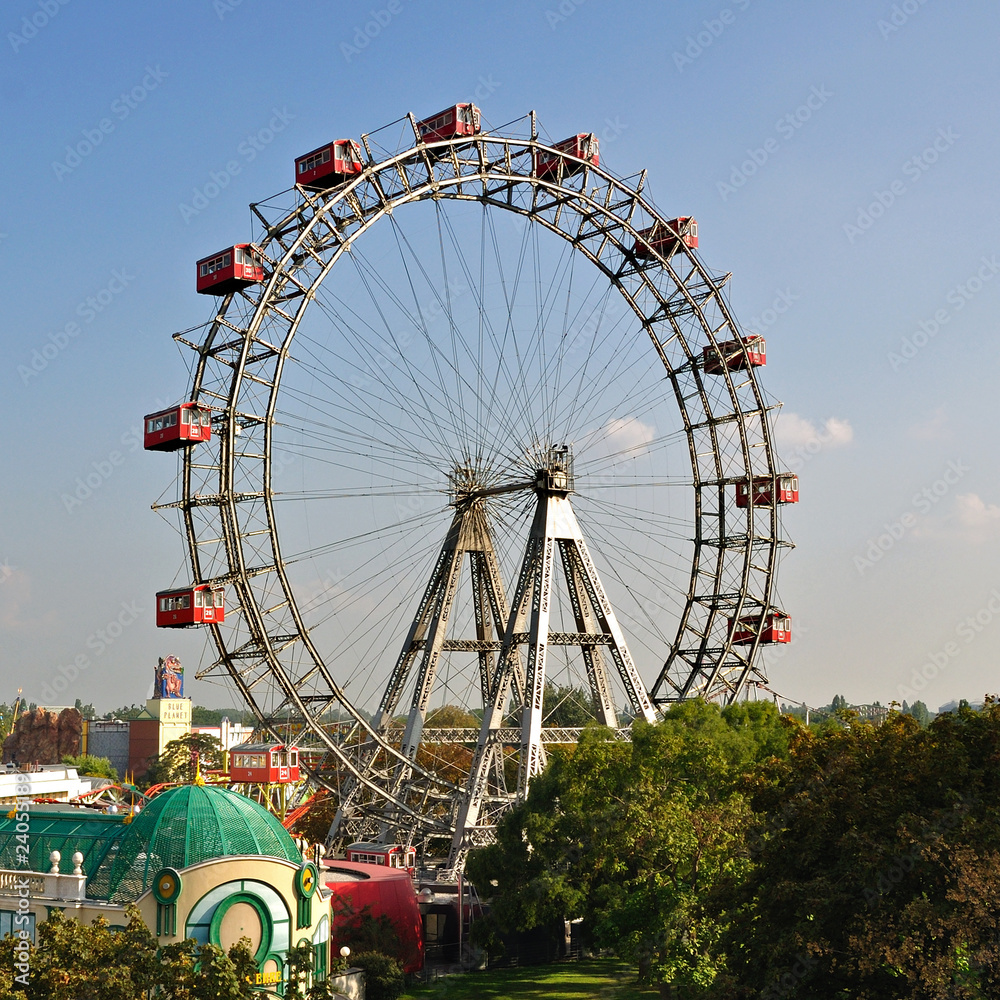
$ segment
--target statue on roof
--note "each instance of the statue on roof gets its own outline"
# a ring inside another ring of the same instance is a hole
[[[183,668],[177,656],[170,655],[165,658],[160,658],[155,672],[154,691],[154,697],[158,699],[166,699],[183,698]]]

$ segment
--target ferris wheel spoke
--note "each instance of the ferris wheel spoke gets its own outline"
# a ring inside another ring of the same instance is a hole
[[[226,297],[203,334],[194,368],[192,396],[216,407],[219,433],[183,464],[181,515],[196,576],[232,580],[231,616],[212,632],[222,664],[275,733],[279,716],[322,755],[314,776],[343,799],[345,830],[445,838],[454,826],[449,865],[460,868],[469,843],[491,836],[498,818],[541,765],[545,741],[565,714],[583,709],[611,725],[624,705],[651,718],[651,704],[695,692],[727,702],[736,696],[760,654],[731,643],[733,619],[772,606],[781,511],[738,507],[733,484],[777,474],[766,397],[751,366],[711,371],[712,349],[741,337],[720,282],[682,240],[682,219],[665,220],[634,190],[593,163],[580,135],[554,146],[529,136],[478,132],[468,133],[366,161],[348,183],[257,203],[267,261],[276,263],[263,284]],[[485,734],[473,750],[444,741],[433,713],[448,706],[447,716]],[[520,766],[519,792],[502,775],[508,755]],[[409,120],[366,142],[376,151]],[[385,729],[374,731],[370,712],[385,709]],[[202,499],[218,489],[224,500],[216,508]]]

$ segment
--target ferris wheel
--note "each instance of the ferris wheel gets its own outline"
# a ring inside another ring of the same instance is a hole
[[[412,114],[358,141],[338,139],[296,159],[294,188],[252,206],[256,238],[198,261],[198,290],[216,296],[217,311],[206,325],[174,336],[197,354],[187,402],[147,418],[147,447],[182,451],[179,499],[168,505],[180,509],[192,576],[190,587],[158,594],[157,624],[208,626],[219,656],[198,675],[226,674],[274,737],[295,740],[314,780],[339,797],[331,840],[420,843],[459,871],[469,848],[491,841],[499,816],[524,794],[553,744],[573,742],[591,719],[625,739],[632,718],[654,721],[659,705],[696,696],[728,704],[764,675],[761,646],[790,639],[789,621],[775,602],[775,572],[782,545],[780,506],[798,499],[797,482],[776,465],[769,402],[756,378],[765,358],[762,338],[741,333],[723,296],[726,280],[700,261],[695,219],[661,216],[644,196],[645,173],[618,179],[601,164],[597,137],[586,132],[556,143],[540,137],[534,113],[500,129],[486,129],[475,106],[461,103],[419,123]]]

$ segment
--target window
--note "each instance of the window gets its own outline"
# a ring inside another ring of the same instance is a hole
[[[298,750],[291,750],[289,754],[289,765],[293,768],[298,766]]]
[[[331,151],[329,146],[322,150],[312,154],[302,159],[299,163],[299,173],[304,173],[315,169],[321,165],[330,161],[331,157]]]
[[[186,594],[179,598],[178,605],[180,609],[188,609],[190,606],[190,595]]]
[[[0,939],[9,934],[24,930],[28,931],[31,942],[35,941],[35,915],[31,913],[19,916],[15,911],[0,910]],[[27,916],[27,923],[23,922],[23,916]],[[14,920],[18,918],[18,923],[15,924]]]
[[[159,609],[161,612],[165,612],[169,610],[168,604],[169,602],[167,598],[161,598],[159,602]]]
[[[210,596],[199,590],[194,592],[194,605],[196,608],[200,608],[204,606],[204,596]]]
[[[279,756],[277,752],[272,752],[270,756],[270,767],[278,767],[278,760]]]

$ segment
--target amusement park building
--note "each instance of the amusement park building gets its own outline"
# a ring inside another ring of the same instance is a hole
[[[252,800],[219,786],[187,785],[161,792],[137,815],[107,815],[70,807],[37,805],[0,815],[0,935],[9,932],[26,899],[30,933],[55,907],[86,923],[103,915],[112,926],[125,926],[125,905],[135,902],[149,928],[163,945],[189,937],[227,949],[243,936],[252,940],[260,985],[284,995],[289,949],[306,941],[314,948],[316,979],[325,978],[329,967],[330,892],[323,888],[315,865],[304,860],[292,838],[272,814]],[[29,852],[26,860],[17,848],[27,812]]]

